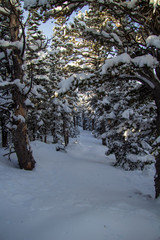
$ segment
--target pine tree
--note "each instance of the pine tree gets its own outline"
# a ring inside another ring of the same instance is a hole
[[[69,62],[73,60],[74,56],[73,44],[70,37],[66,35],[66,25],[59,26],[57,25],[54,29],[52,42],[51,46],[50,57],[51,74],[50,77],[53,87],[52,87],[55,91],[55,95],[58,88],[59,82],[66,77],[73,74],[74,70],[68,67]],[[76,93],[71,93],[71,91],[66,94],[57,96],[53,100],[53,104],[54,108],[53,111],[53,115],[52,115],[54,120],[53,125],[53,136],[54,142],[60,142],[60,143],[64,142],[65,146],[67,146],[69,142],[69,137],[75,136],[77,130],[76,129],[74,118],[75,118],[75,113],[74,109],[76,104]],[[60,24],[60,19],[57,24]]]
[[[7,87],[7,89],[5,88],[3,89],[0,85],[0,102],[1,100],[0,109],[0,119],[2,138],[2,147],[7,147],[8,143],[8,136],[9,132],[7,126],[10,120],[9,121],[10,116],[10,112],[12,104],[11,97],[11,93]],[[8,77],[10,73],[10,70],[8,62],[8,58],[7,49],[1,49],[0,47],[0,75],[1,75],[0,79],[0,83],[1,85],[8,80]],[[4,41],[10,40],[9,27],[9,21],[7,17],[7,16],[0,14],[0,40],[6,40]]]
[[[32,86],[31,85],[30,99],[31,103],[28,104],[35,107],[31,108],[30,109],[28,123],[29,121],[29,127],[31,138],[32,140],[39,136],[42,140],[43,136],[46,142],[46,137],[49,127],[49,121],[50,115],[49,111],[48,100],[51,94],[49,74],[49,66],[48,68],[49,63],[46,37],[44,35],[39,29],[41,19],[40,15],[37,11],[33,10],[30,13],[30,18],[28,24],[27,40],[26,61],[27,77],[31,80]]]

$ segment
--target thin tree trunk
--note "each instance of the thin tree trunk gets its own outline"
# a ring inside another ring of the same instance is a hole
[[[7,147],[8,141],[8,134],[4,127],[2,127],[2,147]]]
[[[155,198],[158,198],[160,195],[160,155],[159,153],[156,157],[155,170],[156,168],[155,181]]]
[[[102,145],[106,146],[107,145],[106,142],[106,138],[102,138]]]
[[[63,130],[64,142],[65,146],[67,146],[69,142],[69,135],[68,130],[66,126],[67,125],[66,122],[65,116],[63,116]]]
[[[73,117],[74,127],[76,127],[76,116],[74,115]]]
[[[45,128],[44,135],[44,142],[47,143],[47,130]]]
[[[155,196],[157,199],[160,195],[160,153],[158,153],[156,157],[156,161],[155,166],[156,172],[154,182],[155,180]],[[157,116],[156,121],[157,133],[159,137],[160,135],[160,86],[156,86],[155,91],[154,89],[155,104],[156,102],[157,112]]]
[[[32,155],[32,152],[29,143],[27,132],[27,126],[26,121],[27,113],[25,103],[25,95],[23,94],[23,90],[21,89],[15,84],[15,86],[12,91],[12,98],[14,105],[14,111],[13,122],[14,126],[12,131],[14,147],[16,152],[20,168],[23,169],[28,170],[32,170],[35,166],[35,161]],[[13,69],[12,74],[12,81],[19,81],[22,85],[23,83],[23,77],[24,73],[22,69],[23,60],[19,49],[17,48],[16,48],[12,50]],[[10,26],[11,40],[12,42],[19,41],[19,37],[20,17],[20,13],[14,5],[11,6],[11,13],[9,17],[10,19]]]
[[[7,130],[6,132],[3,128],[2,130],[2,147],[7,147],[8,141],[8,135]]]
[[[1,129],[2,143],[2,147],[7,147],[8,141],[8,134],[7,130],[5,126],[5,120],[2,116],[1,121]]]
[[[65,130],[64,135],[64,140],[65,146],[67,146],[69,142],[69,139],[68,130]]]
[[[92,131],[95,130],[95,121],[96,120],[92,119]]]

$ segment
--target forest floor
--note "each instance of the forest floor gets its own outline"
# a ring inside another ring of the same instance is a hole
[[[130,172],[112,166],[113,158],[109,158],[105,156],[106,147],[102,146],[100,140],[94,138],[90,132],[86,131],[82,131],[76,142],[72,140],[67,149],[67,153],[63,152],[57,152],[54,144],[47,144],[37,141],[31,143],[36,162],[36,168],[32,171],[19,170],[13,154],[11,162],[7,160],[7,157],[3,157],[4,149],[0,148],[0,240],[136,240],[160,240],[160,199],[154,200],[154,166],[150,166],[142,172],[137,170]]]

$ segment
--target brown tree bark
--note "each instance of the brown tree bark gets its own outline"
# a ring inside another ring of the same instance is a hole
[[[12,90],[12,98],[14,105],[14,111],[13,122],[14,126],[12,131],[14,147],[16,152],[20,168],[23,169],[28,170],[32,170],[35,166],[35,161],[32,155],[32,152],[29,143],[27,132],[27,126],[26,122],[27,112],[25,104],[26,97],[25,96],[22,89],[21,89],[15,84]],[[23,83],[23,79],[24,73],[22,68],[23,62],[23,56],[22,49],[16,48],[12,49],[12,59],[13,63],[12,72],[12,80],[13,82],[18,79],[18,80],[22,85]],[[10,12],[11,12],[9,16],[10,22],[10,27],[11,41],[14,42],[19,41],[19,31],[21,23],[20,20],[20,12],[16,6],[14,4],[18,4],[17,3],[13,3],[12,5],[11,1],[9,6]]]

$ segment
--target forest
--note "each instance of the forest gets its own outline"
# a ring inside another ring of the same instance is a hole
[[[16,153],[20,169],[31,170],[36,167],[36,162],[33,156],[30,142],[37,140],[47,143],[49,138],[57,147],[57,151],[66,150],[71,138],[75,138],[79,133],[78,126],[91,131],[95,138],[101,139],[102,145],[106,146],[105,156],[115,154],[115,161],[113,165],[127,171],[144,170],[146,166],[155,164],[155,197],[158,198],[160,194],[160,0],[132,0],[128,1],[122,0],[76,0],[61,0],[43,1],[31,0],[0,0],[0,7],[0,118],[2,147],[7,149],[9,159],[12,153]],[[53,31],[51,39],[47,38],[39,28],[41,24],[46,22],[53,18]],[[70,16],[76,12],[73,22],[69,21]],[[88,6],[88,10],[83,11],[83,6]],[[24,19],[24,14],[27,10],[28,17]]]

